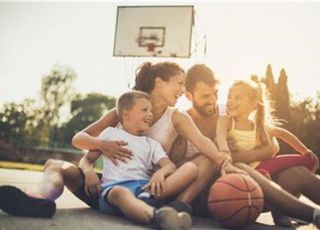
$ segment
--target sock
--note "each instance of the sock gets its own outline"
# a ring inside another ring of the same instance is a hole
[[[0,186],[0,209],[10,214],[18,216],[33,217],[37,217],[48,218],[53,216],[56,210],[56,205],[54,201],[47,199],[38,198],[29,196],[16,187],[10,186]]]

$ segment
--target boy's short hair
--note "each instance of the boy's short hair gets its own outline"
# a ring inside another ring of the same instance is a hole
[[[208,85],[210,86],[214,86],[219,83],[218,79],[216,79],[214,73],[209,67],[204,64],[195,64],[197,65],[193,65],[187,72],[186,76],[185,85],[186,91],[187,91],[192,93],[194,89],[197,82],[203,82]]]
[[[136,104],[136,100],[143,98],[147,99],[147,100],[151,101],[151,99],[150,95],[142,91],[136,90],[132,90],[134,91],[127,92],[123,94],[118,98],[116,108],[118,117],[121,122],[122,122],[123,118],[122,116],[123,110],[128,110],[132,109],[135,105]]]

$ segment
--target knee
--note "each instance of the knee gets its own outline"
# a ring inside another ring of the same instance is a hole
[[[130,192],[127,188],[119,186],[114,186],[109,192],[107,196],[107,200],[112,204],[117,204],[125,199],[125,198]]]
[[[46,170],[50,168],[61,168],[62,162],[61,160],[49,159],[45,162],[44,166],[44,170]]]
[[[198,171],[199,171],[197,166],[192,162],[188,162],[184,164],[180,167],[183,167],[184,171],[188,178],[192,178],[195,179],[198,175]]]

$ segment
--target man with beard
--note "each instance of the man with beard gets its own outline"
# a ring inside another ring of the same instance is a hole
[[[196,64],[188,70],[185,83],[186,91],[186,96],[192,103],[192,107],[185,112],[187,113],[202,133],[213,141],[215,140],[218,117],[226,114],[225,110],[222,106],[217,104],[218,92],[218,81],[215,77],[213,71],[204,64]],[[295,166],[284,170],[274,175],[272,179],[287,191],[296,196],[301,193],[303,189],[310,193],[314,192],[312,184],[314,180],[312,173],[300,166]],[[175,163],[178,166],[190,160],[197,164],[200,158],[204,162],[204,157],[195,147],[180,136],[178,136],[170,151],[170,157]],[[238,151],[236,144],[233,140],[229,140],[229,149],[233,152],[237,152],[236,157],[232,158],[234,162],[240,162],[248,164],[248,155],[255,156],[255,160],[261,161],[270,158],[278,152],[279,148],[276,140],[263,147],[249,151]],[[195,215],[204,216],[208,216],[207,203],[207,198],[209,189],[214,181],[220,176],[218,172],[202,170],[200,165],[199,170],[199,177],[209,182],[206,187],[192,203]],[[295,209],[283,204],[288,201],[287,193],[283,196],[276,190],[268,188],[272,187],[264,180],[257,179],[257,177],[253,176],[262,187],[265,187],[268,192],[267,199],[272,206],[277,206],[286,211]],[[291,226],[291,219],[279,213],[273,212],[273,216],[275,224],[281,226]],[[308,177],[310,182],[305,182]],[[292,214],[295,215],[295,210]],[[222,152],[225,150],[219,150]]]

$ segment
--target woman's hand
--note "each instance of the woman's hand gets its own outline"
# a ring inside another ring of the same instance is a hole
[[[88,171],[84,173],[85,175],[85,193],[89,196],[99,196],[99,195],[101,191],[100,180],[96,173],[93,171]]]
[[[129,150],[129,149],[122,147],[127,145],[127,143],[123,141],[109,141],[101,140],[100,139],[98,148],[102,153],[102,154],[109,158],[113,163],[113,164],[118,165],[118,161],[125,162],[125,163],[129,160],[131,160],[133,155],[131,150]]]
[[[158,197],[163,193],[166,191],[165,184],[165,177],[162,171],[161,170],[157,170],[159,171],[155,172],[151,178],[149,183],[142,187],[143,190],[147,191],[152,195],[156,197]]]

